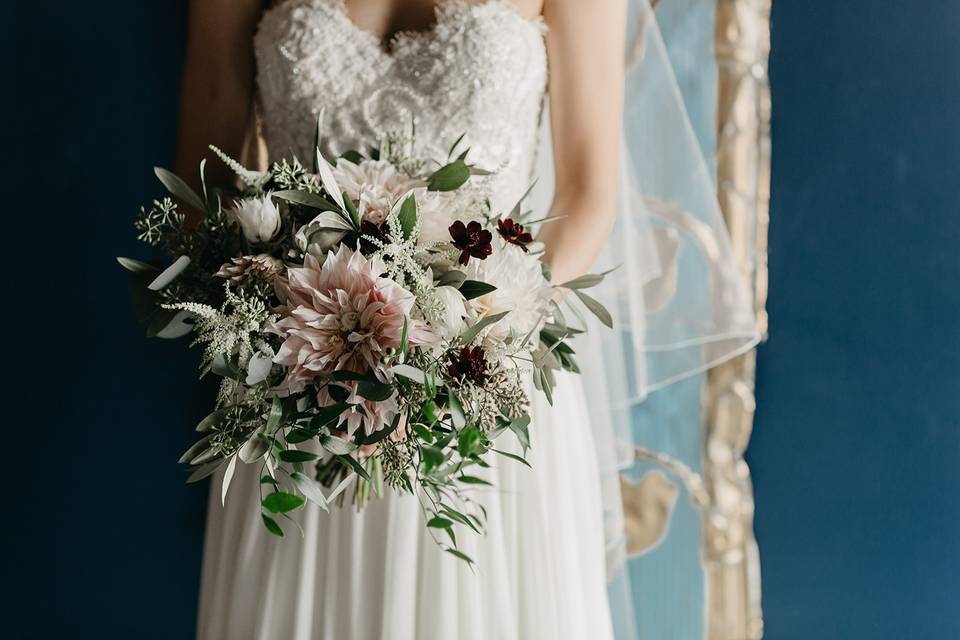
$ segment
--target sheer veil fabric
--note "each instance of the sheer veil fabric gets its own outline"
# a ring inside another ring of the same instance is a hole
[[[603,494],[605,539],[610,597],[618,640],[635,638],[636,610],[625,565],[627,557],[619,475],[635,464],[634,409],[649,393],[709,369],[753,348],[760,340],[748,285],[732,253],[729,236],[716,197],[715,185],[693,129],[654,12],[647,0],[629,0],[622,144],[620,150],[619,204],[614,228],[592,271],[613,269],[595,295],[614,315],[614,332],[605,331],[594,318],[585,319],[591,327],[576,348],[590,412]],[[537,174],[542,177],[533,194],[539,208],[548,207],[553,189],[548,179],[553,175],[547,113],[541,132]],[[690,427],[686,425],[663,424],[662,429]]]
[[[531,468],[498,462],[488,475],[496,488],[485,496],[490,525],[487,537],[473,539],[464,531],[464,549],[478,561],[476,573],[440,551],[426,533],[416,498],[389,494],[359,513],[349,507],[324,514],[310,504],[299,514],[304,533],[277,540],[263,530],[255,503],[258,479],[252,469],[237,470],[226,505],[221,507],[217,482],[211,491],[197,636],[203,640],[256,638],[429,640],[441,637],[476,639],[614,638],[630,638],[634,611],[606,585],[622,585],[625,550],[618,473],[633,460],[630,411],[651,390],[702,371],[751,347],[757,340],[748,292],[735,265],[707,167],[693,134],[648,0],[632,0],[618,212],[614,231],[595,269],[615,268],[596,295],[613,312],[615,331],[595,326],[576,347],[583,376],[559,376],[554,407],[534,393]],[[378,139],[386,126],[404,126],[415,113],[419,149],[444,157],[452,141],[466,131],[473,163],[500,171],[493,181],[494,205],[509,208],[526,189],[533,174],[540,178],[531,203],[543,211],[549,205],[553,175],[544,99],[546,64],[542,21],[523,19],[507,0],[441,2],[431,31],[397,37],[387,53],[378,38],[352,25],[340,0],[287,0],[266,12],[255,37],[259,91],[266,141],[271,157],[310,157],[314,117],[322,108],[329,115],[322,150],[330,158]]]

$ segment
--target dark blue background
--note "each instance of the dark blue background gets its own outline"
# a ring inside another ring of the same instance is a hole
[[[774,163],[771,244],[770,340],[760,351],[757,427],[749,454],[756,483],[758,535],[762,554],[768,639],[960,638],[960,474],[960,214],[957,210],[960,167],[960,2],[930,0],[912,3],[875,0],[775,0],[772,76],[774,100]],[[14,94],[6,121],[14,149],[0,157],[4,188],[6,295],[7,374],[15,380],[5,421],[3,587],[4,637],[191,638],[195,615],[206,486],[186,486],[176,461],[210,392],[195,385],[194,361],[178,343],[145,340],[132,319],[116,254],[141,254],[129,224],[137,207],[158,191],[150,166],[171,163],[183,38],[183,2],[169,2],[18,3],[13,21]]]

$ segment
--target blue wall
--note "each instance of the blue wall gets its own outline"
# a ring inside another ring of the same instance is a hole
[[[771,338],[761,351],[758,424],[749,455],[755,475],[768,639],[960,638],[960,498],[960,425],[960,213],[957,206],[960,184],[960,6],[956,1],[774,0],[774,196],[771,235]],[[2,637],[191,638],[194,623],[206,487],[185,486],[175,462],[203,411],[209,389],[196,388],[194,363],[179,344],[144,340],[132,321],[121,272],[111,256],[139,251],[129,226],[134,210],[157,189],[149,167],[172,162],[184,2],[19,4],[13,22],[14,95],[4,100],[14,153],[1,154],[7,236],[4,286],[8,376],[14,377],[5,424],[2,588],[6,591]]]
[[[913,2],[878,0],[774,0],[772,74],[774,110],[773,187],[770,239],[770,340],[760,351],[756,429],[748,456],[754,473],[757,508],[756,527],[761,550],[767,635],[771,640],[846,639],[960,639],[960,341],[960,36],[960,3],[949,0]]]

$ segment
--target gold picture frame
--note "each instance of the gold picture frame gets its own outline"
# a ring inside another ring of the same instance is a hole
[[[771,0],[716,0],[715,51],[718,73],[717,106],[717,179],[719,203],[729,229],[733,250],[753,291],[759,332],[767,335],[767,234],[769,218],[771,101],[767,71],[770,46],[770,22]],[[753,530],[753,493],[749,469],[743,457],[751,434],[755,404],[754,392],[756,353],[752,351],[713,369],[708,376],[705,398],[705,432],[703,482],[708,497],[703,524],[706,589],[707,637],[711,640],[759,640],[763,634],[759,553]]]

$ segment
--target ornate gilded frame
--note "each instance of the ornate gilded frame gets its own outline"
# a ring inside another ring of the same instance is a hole
[[[731,235],[733,250],[753,288],[759,332],[767,334],[767,233],[769,217],[770,155],[770,121],[771,103],[767,71],[770,46],[770,0],[716,0],[715,49],[718,68],[717,143],[717,172],[718,198]],[[704,511],[704,561],[707,584],[707,637],[711,640],[753,640],[763,637],[759,554],[753,531],[753,495],[750,473],[743,456],[751,434],[755,404],[754,391],[756,353],[752,351],[710,371],[705,398],[705,434],[703,482],[709,499]]]

